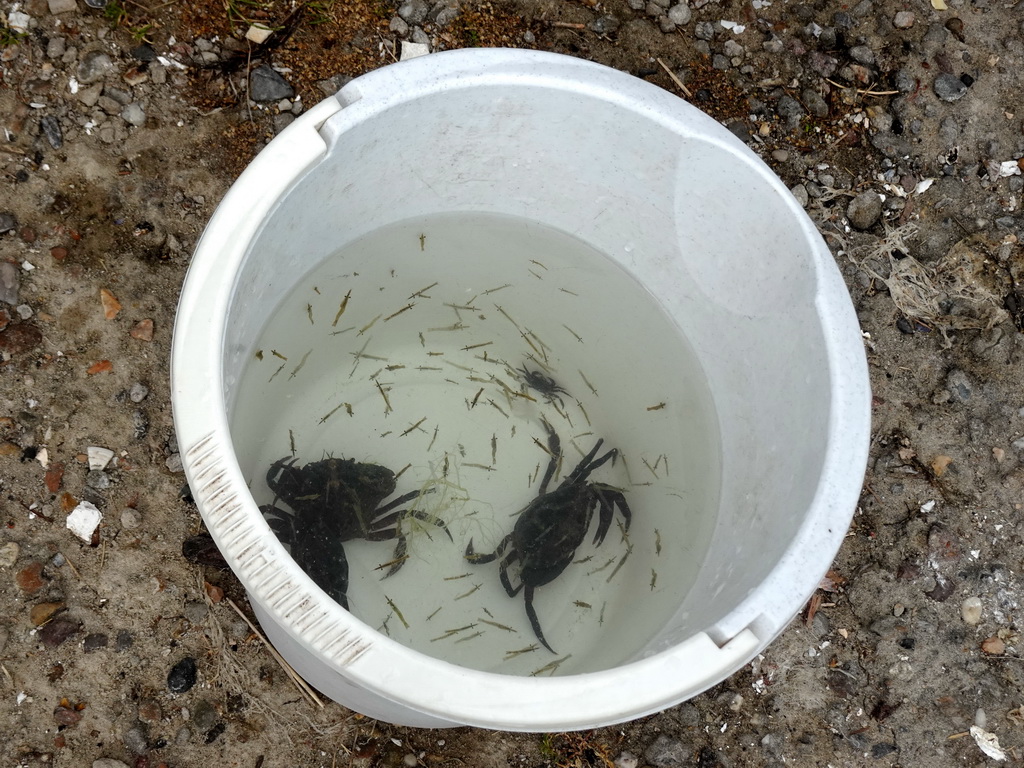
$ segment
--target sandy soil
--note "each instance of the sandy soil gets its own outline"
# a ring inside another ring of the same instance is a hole
[[[1001,754],[1013,765],[1024,760],[1021,632],[1024,286],[1021,158],[1024,153],[1024,3],[995,0],[864,0],[860,3],[697,1],[677,29],[655,2],[634,11],[625,0],[478,2],[420,26],[435,47],[510,45],[557,51],[606,63],[680,93],[657,59],[678,74],[696,103],[750,143],[808,205],[847,281],[864,330],[874,392],[873,446],[864,489],[847,541],[807,612],[754,664],[689,703],[621,726],[582,734],[519,735],[475,730],[417,731],[369,721],[331,702],[320,708],[302,697],[228,601],[251,613],[231,573],[181,548],[203,525],[184,488],[169,404],[168,361],[176,300],[195,240],[224,192],[261,146],[290,120],[291,103],[249,103],[247,73],[264,61],[280,66],[306,109],[345,79],[391,61],[395,40],[413,34],[387,2],[309,2],[300,15],[283,2],[210,4],[64,0],[3,1],[0,36],[0,549],[0,757],[4,765],[113,766],[544,766],[983,765]],[[92,541],[76,539],[65,518],[84,501],[104,515]],[[241,37],[259,19],[282,29],[264,44],[249,46]],[[195,685],[180,662],[195,660]]]

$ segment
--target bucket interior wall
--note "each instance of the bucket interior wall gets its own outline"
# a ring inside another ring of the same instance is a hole
[[[267,218],[238,275],[226,330],[225,398],[231,413],[235,386],[270,311],[303,275],[344,245],[390,223],[419,216],[466,211],[515,216],[568,233],[610,257],[646,287],[671,317],[695,351],[713,397],[721,443],[718,509],[708,511],[715,527],[689,596],[642,653],[653,654],[701,631],[711,630],[756,588],[781,558],[817,488],[828,428],[828,366],[813,298],[816,273],[807,254],[808,231],[793,227],[791,204],[731,147],[680,135],[679,126],[661,124],[615,103],[614,94],[542,89],[516,80],[501,88],[468,87],[363,113],[358,92],[341,92],[349,104],[323,126],[329,152],[299,180]]]

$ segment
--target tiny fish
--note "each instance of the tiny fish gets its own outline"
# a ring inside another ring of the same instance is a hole
[[[377,316],[373,318],[370,322],[365,325],[358,331],[357,336],[361,336],[373,326],[382,315],[378,314]]]
[[[424,293],[439,284],[436,280],[435,282],[417,291],[409,296],[408,300],[415,298],[431,298]]]
[[[503,624],[485,619],[480,618],[478,621],[512,633],[517,633],[518,631],[513,628]]]
[[[590,382],[582,371],[578,369],[578,371],[587,387],[590,389],[595,396],[598,396],[598,393],[596,389]]]
[[[336,326],[340,318],[345,311],[349,300],[351,296],[351,290],[349,290],[343,299],[340,304],[339,309],[332,323],[332,328]]]
[[[415,306],[415,302],[411,302],[392,314],[384,318],[384,323],[411,309]]]
[[[388,605],[394,612],[407,630],[410,625],[405,619],[403,615],[392,600],[392,599],[385,595],[385,599]]]
[[[539,648],[539,644],[534,644],[518,650],[516,650],[505,652],[504,659],[508,660],[522,654],[533,652]]]
[[[421,424],[425,421],[427,417],[423,417],[418,421],[403,432],[402,432],[400,436],[405,436],[420,427]]]
[[[571,657],[571,653],[546,665],[530,673],[531,676],[537,676],[546,672],[552,674],[567,660]]]
[[[291,372],[289,378],[290,379],[294,378],[304,366],[308,358],[313,350],[311,349],[305,353],[298,364]]]
[[[307,312],[308,318],[311,324],[314,324],[313,315],[313,311],[312,304],[307,303]]]
[[[275,350],[272,349],[271,352],[272,355],[284,361],[288,361],[288,358]]]
[[[663,409],[667,406],[665,402],[661,402],[657,404],[646,408],[647,411],[655,411]]]

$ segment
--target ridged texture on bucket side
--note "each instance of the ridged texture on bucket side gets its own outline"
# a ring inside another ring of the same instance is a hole
[[[249,507],[231,488],[230,474],[226,465],[219,457],[225,455],[211,431],[186,451],[186,457],[193,472],[193,492],[205,511],[207,525],[243,584],[264,599],[269,610],[298,637],[322,658],[339,666],[350,665],[373,645],[360,639],[331,619],[330,612],[319,607],[320,603],[310,591],[288,576],[288,570],[280,566],[280,558],[288,556],[276,550],[264,537],[258,526],[253,526]]]

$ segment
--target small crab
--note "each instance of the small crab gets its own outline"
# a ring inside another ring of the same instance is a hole
[[[522,373],[522,378],[523,382],[527,387],[535,390],[550,404],[557,399],[560,404],[564,405],[560,394],[570,394],[551,378],[538,370],[530,371],[525,365],[518,369],[516,373]]]
[[[536,498],[521,512],[512,532],[501,541],[492,554],[475,553],[470,539],[464,558],[475,564],[488,563],[500,557],[499,576],[504,589],[511,598],[523,590],[527,615],[536,636],[547,649],[554,652],[543,635],[533,604],[534,590],[558,577],[572,561],[578,548],[583,542],[590,527],[595,508],[600,510],[599,524],[592,543],[599,547],[610,528],[617,508],[624,520],[624,531],[628,531],[632,515],[621,490],[607,484],[588,481],[589,475],[607,462],[617,457],[618,449],[613,449],[596,459],[604,439],[599,439],[592,449],[555,489],[549,492],[547,488],[555,473],[562,456],[559,438],[553,428],[545,421],[551,457]],[[508,573],[510,566],[519,561],[519,585],[514,587]]]
[[[400,524],[408,518],[415,518],[442,528],[451,536],[444,522],[417,509],[396,509],[418,497],[421,493],[413,490],[381,506],[381,502],[393,493],[396,487],[396,475],[385,466],[346,459],[328,458],[299,467],[296,459],[283,458],[273,463],[267,473],[266,482],[275,495],[275,503],[259,507],[271,528],[285,544],[290,545],[292,557],[331,598],[347,609],[348,564],[342,543],[357,539],[373,541],[398,540],[386,577],[398,572],[406,557],[406,540]],[[279,499],[291,508],[291,513],[275,505]]]

